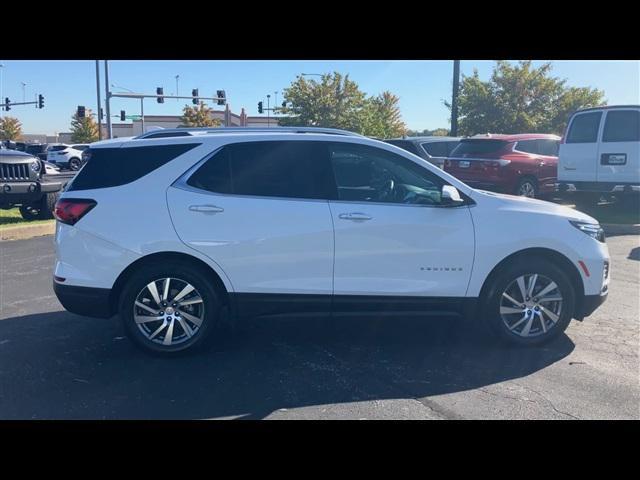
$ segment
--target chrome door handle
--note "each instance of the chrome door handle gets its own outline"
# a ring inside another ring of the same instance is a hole
[[[373,218],[372,217],[366,214],[358,212],[352,212],[350,213],[343,213],[339,215],[339,219],[358,221],[363,221],[370,220]]]
[[[192,205],[188,207],[190,211],[205,213],[220,213],[224,211],[224,209],[220,207],[218,207],[214,205]]]

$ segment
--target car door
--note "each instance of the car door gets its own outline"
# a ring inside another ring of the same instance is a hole
[[[640,109],[615,109],[606,112],[601,141],[599,145],[597,168],[597,182],[618,182],[622,184],[629,183],[638,184],[640,180]]]
[[[407,158],[380,148],[344,142],[331,142],[329,152],[337,186],[337,200],[329,201],[335,230],[334,307],[350,296],[365,296],[365,303],[377,296],[423,297],[463,297],[466,292],[474,256],[474,231],[468,206],[448,208],[441,203],[441,187],[444,181],[425,167]]]
[[[599,135],[602,111],[589,111],[584,113],[579,113],[573,116],[569,126],[567,135],[560,147],[558,177],[559,181],[578,181],[595,182],[597,178],[598,150],[597,140]]]
[[[317,155],[312,142],[296,141],[257,141],[228,145],[216,151],[168,189],[167,196],[171,217],[181,241],[215,261],[228,276],[237,295],[260,295],[272,296],[313,295],[329,310],[332,285],[334,245],[332,220],[327,200],[326,185],[333,185],[327,157]]]

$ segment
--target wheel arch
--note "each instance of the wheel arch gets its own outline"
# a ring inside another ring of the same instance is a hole
[[[509,264],[520,261],[538,259],[543,258],[551,261],[562,268],[568,275],[576,290],[576,302],[575,311],[576,319],[582,319],[578,317],[583,310],[584,292],[584,283],[576,265],[568,258],[563,254],[555,250],[544,248],[528,248],[513,253],[502,259],[491,271],[485,279],[481,288],[479,296],[482,302],[486,299],[494,279]]]
[[[149,254],[134,261],[123,270],[115,281],[110,294],[109,302],[112,312],[117,312],[117,307],[123,288],[127,281],[136,270],[145,265],[165,261],[177,261],[196,268],[207,273],[213,281],[214,288],[224,303],[233,309],[230,293],[221,277],[216,270],[204,261],[194,256],[185,253],[169,251],[170,252],[158,252]]]

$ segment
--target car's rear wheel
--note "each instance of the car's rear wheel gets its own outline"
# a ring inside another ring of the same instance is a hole
[[[76,171],[80,169],[82,165],[82,163],[80,159],[74,157],[69,160],[69,166],[70,170]]]
[[[148,352],[169,355],[194,350],[201,346],[214,330],[220,332],[219,323],[221,305],[217,293],[206,277],[199,269],[175,262],[166,262],[166,264],[150,265],[144,266],[129,279],[124,287],[119,307],[120,315],[129,338],[138,346]]]
[[[551,340],[561,334],[568,326],[574,314],[576,299],[575,289],[565,272],[549,260],[542,258],[531,258],[505,268],[495,276],[489,289],[483,312],[483,319],[490,331],[503,340],[513,344],[524,345],[538,345]]]
[[[525,177],[520,180],[515,190],[516,195],[525,197],[534,198],[538,195],[538,188],[536,180],[530,177]]]

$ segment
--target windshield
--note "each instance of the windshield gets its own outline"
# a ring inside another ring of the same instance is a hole
[[[503,149],[508,143],[507,141],[492,139],[464,139],[466,140],[461,140],[457,147],[451,152],[451,156],[470,155],[480,155],[493,153]]]

